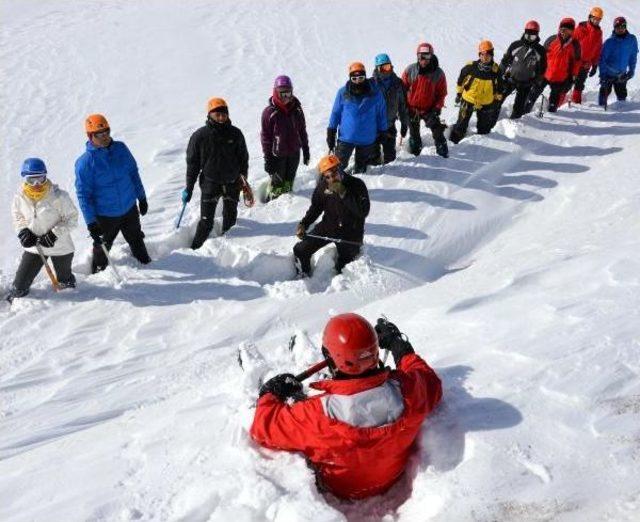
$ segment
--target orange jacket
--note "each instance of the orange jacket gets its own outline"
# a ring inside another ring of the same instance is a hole
[[[595,64],[598,64],[601,52],[603,41],[603,36],[601,28],[592,24],[587,21],[579,22],[572,37],[580,43],[581,51],[582,68],[589,68]]]
[[[339,497],[357,499],[383,493],[397,480],[404,470],[414,441],[426,416],[441,401],[442,391],[441,382],[433,370],[417,354],[409,354],[402,357],[398,370],[382,372],[368,377],[343,380],[328,380],[312,383],[312,387],[326,392],[289,405],[268,392],[259,399],[250,433],[255,441],[269,448],[303,452],[316,468],[318,479],[322,485]],[[399,386],[403,410],[395,421],[376,427],[358,427],[330,417],[326,410],[327,398],[336,397],[343,405],[351,399],[357,400],[358,394],[380,390],[385,384],[387,388]]]
[[[575,39],[571,38],[563,43],[559,36],[555,35],[547,39],[544,46],[547,50],[547,68],[545,74],[546,80],[550,83],[560,83],[578,75],[581,67],[581,56],[580,45]]]

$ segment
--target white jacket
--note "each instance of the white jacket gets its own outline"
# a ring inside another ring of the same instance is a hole
[[[42,200],[35,202],[26,196],[20,187],[13,200],[12,209],[14,229],[17,233],[24,228],[29,228],[35,235],[40,236],[52,229],[57,238],[57,240],[52,248],[42,248],[46,256],[58,256],[73,253],[75,249],[70,233],[73,228],[77,226],[78,210],[67,192],[61,189],[56,185],[52,185],[48,193]],[[33,253],[37,253],[36,247],[31,247],[24,250]]]

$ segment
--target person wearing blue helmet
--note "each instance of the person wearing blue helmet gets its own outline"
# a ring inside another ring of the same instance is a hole
[[[405,91],[401,79],[395,74],[390,57],[385,53],[380,53],[375,58],[375,69],[371,80],[376,84],[384,96],[386,104],[388,128],[386,132],[380,134],[380,145],[382,148],[382,153],[383,163],[386,164],[396,159],[396,143],[397,131],[395,123],[398,119],[401,125],[400,130],[401,137],[404,138],[408,132],[409,120]]]
[[[614,28],[612,36],[607,39],[603,46],[599,62],[600,78],[599,105],[605,106],[613,88],[619,101],[625,101],[627,96],[627,82],[634,76],[637,61],[638,49],[637,37],[627,31],[627,22],[624,17],[620,16],[614,19]]]
[[[40,247],[45,257],[51,259],[61,288],[75,288],[75,278],[71,269],[75,248],[70,235],[71,230],[77,225],[78,211],[68,193],[49,181],[46,165],[41,158],[26,158],[21,169],[22,182],[12,202],[12,211],[13,225],[24,251],[10,291],[6,298],[10,303],[15,298],[26,296],[29,292],[32,283],[44,264],[37,249]]]

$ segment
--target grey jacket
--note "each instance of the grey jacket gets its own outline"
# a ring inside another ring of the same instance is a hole
[[[382,92],[386,102],[388,126],[391,127],[395,124],[395,120],[399,119],[401,123],[407,126],[409,125],[409,119],[406,98],[406,94],[401,80],[393,71],[388,79],[382,79],[378,71],[373,72],[372,80]]]

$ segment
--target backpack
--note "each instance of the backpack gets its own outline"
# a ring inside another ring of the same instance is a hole
[[[518,83],[530,83],[537,75],[538,70],[542,58],[536,49],[533,46],[523,45],[513,51],[513,59],[510,68],[510,75],[513,80]]]

